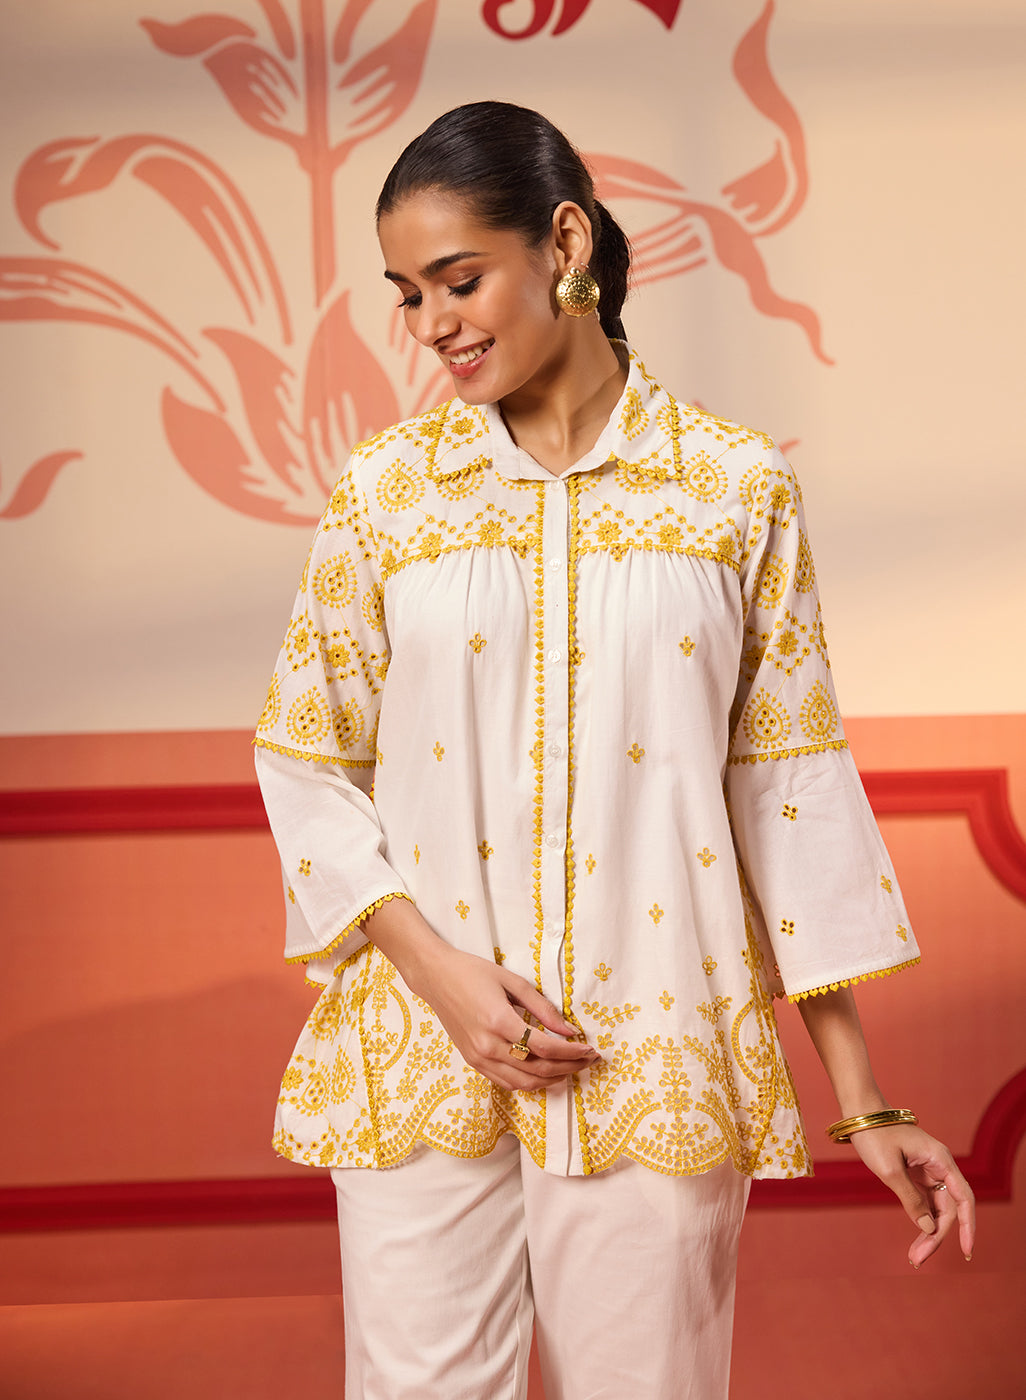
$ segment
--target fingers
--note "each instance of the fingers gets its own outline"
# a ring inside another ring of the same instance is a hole
[[[864,1161],[895,1194],[909,1218],[920,1230],[909,1250],[909,1262],[917,1269],[933,1255],[947,1237],[956,1230],[963,1255],[968,1261],[972,1256],[975,1240],[975,1203],[972,1191],[946,1147],[916,1127],[887,1127],[856,1135],[852,1141]]]
[[[577,1036],[579,1032],[577,1027],[567,1021],[552,1003],[529,982],[517,974],[504,972],[503,979],[507,994],[514,1003],[520,1006],[549,1031],[558,1036]]]
[[[967,1262],[971,1260],[975,1244],[975,1199],[972,1191],[963,1175],[951,1160],[950,1164],[938,1164],[937,1176],[941,1179],[932,1181],[931,1192],[937,1227],[926,1249],[921,1246],[915,1253],[924,1259],[934,1252],[945,1236],[957,1227],[960,1249]],[[928,1169],[924,1174],[929,1178],[931,1174]]]

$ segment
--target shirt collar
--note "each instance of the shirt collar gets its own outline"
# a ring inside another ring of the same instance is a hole
[[[455,398],[426,415],[425,431],[430,441],[426,473],[436,483],[459,475],[484,457],[506,480],[553,480],[551,475],[513,442],[496,403],[470,407]],[[629,359],[627,380],[616,406],[592,449],[559,476],[563,478],[621,462],[648,458],[644,472],[660,479],[680,475],[674,456],[657,450],[656,437],[666,440],[667,416],[675,417],[676,404],[667,392],[650,376],[634,350],[623,342]]]

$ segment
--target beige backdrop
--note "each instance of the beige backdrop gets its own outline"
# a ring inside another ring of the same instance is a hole
[[[1025,373],[1021,263],[1024,17],[1017,0],[518,0],[226,0],[199,18],[191,0],[41,0],[9,11],[0,59],[3,129],[0,220],[0,555],[5,665],[0,730],[5,734],[249,727],[259,707],[314,520],[349,442],[438,394],[434,367],[402,345],[380,268],[369,210],[396,151],[443,108],[487,95],[540,106],[592,155],[611,203],[638,242],[640,285],[626,312],[627,329],[648,363],[679,394],[770,431],[787,446],[805,487],[842,705],[849,714],[1018,712],[1025,709],[1019,526],[1026,488],[1016,404]]]

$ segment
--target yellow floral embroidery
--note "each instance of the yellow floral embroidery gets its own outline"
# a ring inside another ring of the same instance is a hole
[[[258,730],[273,727],[280,715],[281,709],[281,692],[279,679],[276,675],[272,680],[261,716],[257,726]]]
[[[837,711],[822,682],[816,682],[807,695],[800,711],[800,722],[803,733],[810,741],[822,741],[830,738],[836,731],[838,723]]]
[[[313,577],[313,594],[324,606],[342,610],[351,602],[356,592],[356,574],[350,554],[344,551],[322,563]]]
[[[612,973],[612,969],[603,962],[593,969],[595,976],[603,981],[607,980]]]
[[[641,398],[636,389],[630,388],[626,392],[624,398],[624,406],[621,414],[620,425],[622,431],[630,440],[638,436],[647,428],[649,421],[649,416],[643,407]]]
[[[709,954],[703,959],[702,966],[707,976],[711,976],[719,964]]]
[[[690,636],[687,636],[678,644],[684,656],[689,657],[694,653],[695,645]]]
[[[589,853],[584,864],[589,875],[596,869],[597,862],[593,854]]]
[[[815,586],[815,570],[807,536],[803,530],[799,538],[799,546],[795,569],[794,581],[795,587],[799,592],[810,592]]]
[[[382,631],[384,627],[384,592],[381,584],[374,584],[363,596],[361,606],[362,613],[369,626],[378,631]]]
[[[461,898],[454,907],[460,918],[465,921],[470,911],[469,906]]]
[[[712,1024],[716,1023],[723,1014],[731,1008],[732,998],[717,995],[711,1003],[702,1003],[697,1006],[699,1013]]]
[[[293,888],[289,885],[287,892],[287,896],[290,903],[295,904],[296,902],[296,897]]]
[[[438,762],[441,762],[445,752],[445,748],[440,742],[436,742],[433,748],[433,752]]]
[[[780,932],[788,936],[794,936],[795,932],[795,920],[781,919]]]
[[[782,810],[781,815],[793,822],[797,820],[798,808],[789,804],[785,804]]]
[[[421,855],[419,844],[415,844],[413,852],[414,856],[415,864],[419,864]]]
[[[770,555],[763,563],[756,587],[756,600],[759,605],[769,608],[779,603],[785,593],[789,571],[787,562],[777,556]]]
[[[481,637],[480,633],[476,633],[474,637],[469,640],[468,645],[473,649],[475,653],[479,654],[487,644],[487,639]]]
[[[669,1011],[675,1002],[675,997],[669,991],[664,989],[659,998],[660,1003],[665,1011]]]
[[[791,732],[791,723],[785,708],[764,689],[760,689],[746,707],[742,721],[745,734],[755,748],[765,749],[782,746]]]
[[[344,752],[354,747],[363,738],[365,727],[364,715],[355,699],[351,699],[344,704],[337,707],[331,711],[332,726],[339,749]]]
[[[390,468],[383,473],[377,485],[377,497],[383,508],[390,512],[398,512],[416,504],[424,494],[425,484],[422,476],[400,459]]]
[[[903,942],[907,941],[909,935],[908,930],[905,926],[901,925],[900,924],[896,931],[896,936]]]
[[[700,851],[696,853],[696,857],[702,864],[704,868],[709,868],[718,857],[710,851],[707,846]]]
[[[880,881],[881,888],[888,893],[892,892],[893,888],[892,881],[887,877],[881,874]]]
[[[649,916],[657,926],[666,912],[655,902],[648,912]]]
[[[305,876],[309,876],[311,873],[311,861],[307,858],[302,858],[299,863],[299,872]]]
[[[727,474],[721,466],[702,451],[686,463],[681,479],[684,490],[701,501],[712,502],[718,499],[726,492],[728,484]]]
[[[506,955],[497,945],[493,949],[493,954],[497,964],[502,965],[505,961]]]
[[[618,1024],[622,1024],[625,1020],[630,1022],[641,1009],[638,1005],[627,1004],[609,1007],[595,1003],[585,1002],[581,1004],[586,1014],[600,1024],[611,1029]]]
[[[627,752],[627,756],[631,759],[634,764],[638,764],[646,751],[635,742]]]
[[[494,849],[488,844],[487,840],[482,840],[477,847],[478,852],[482,860],[487,861],[494,852]]]
[[[310,689],[298,698],[290,708],[286,723],[287,732],[296,743],[312,743],[327,736],[331,728],[331,719],[329,707],[321,695],[314,689]]]

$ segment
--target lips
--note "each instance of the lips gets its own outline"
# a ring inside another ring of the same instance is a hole
[[[450,370],[456,377],[465,377],[476,370],[494,343],[494,339],[488,340],[446,356]]]

